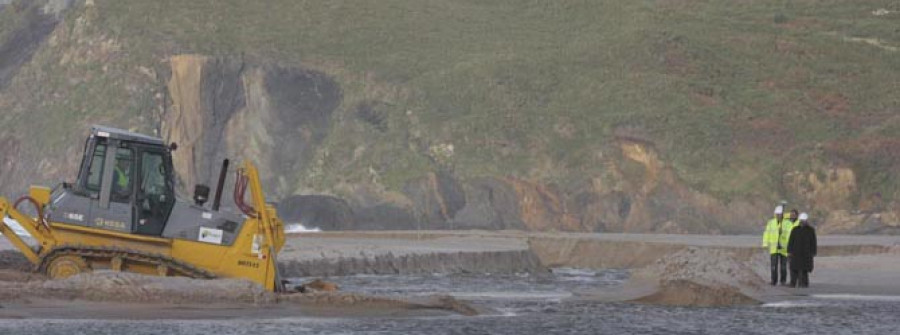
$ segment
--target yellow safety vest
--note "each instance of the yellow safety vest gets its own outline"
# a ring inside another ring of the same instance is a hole
[[[124,190],[127,189],[129,183],[129,179],[127,174],[121,170],[118,166],[115,166],[116,178],[117,178],[116,182],[119,187]]]
[[[781,232],[780,237],[781,249],[779,249],[779,253],[783,255],[787,256],[787,248],[791,232],[794,228],[798,226],[799,221],[792,221],[789,219],[784,219],[781,224]]]
[[[776,254],[781,250],[778,248],[779,240],[779,232],[781,228],[779,221],[775,217],[774,219],[769,220],[766,226],[765,233],[764,231],[762,246],[769,248],[770,254]]]

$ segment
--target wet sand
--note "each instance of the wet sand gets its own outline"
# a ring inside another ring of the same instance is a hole
[[[814,270],[811,274],[811,287],[800,294],[832,294],[889,295],[900,297],[900,253],[828,257],[816,257]]]
[[[376,259],[389,261],[370,263],[366,271],[401,271],[389,260],[428,255],[419,265],[427,270],[490,272],[519,271],[497,265],[509,263],[504,257],[534,257],[541,267],[631,268],[632,278],[622,286],[600,292],[589,292],[574,299],[614,302],[629,301],[654,304],[698,306],[715,306],[771,302],[806,296],[900,295],[900,236],[820,236],[820,256],[816,260],[816,271],[811,275],[812,289],[796,289],[767,286],[768,262],[758,236],[734,236],[547,233],[465,231],[339,232],[292,234],[279,258],[279,262],[301,266],[310,262],[332,262],[337,269],[360,269],[344,264]],[[0,253],[0,318],[74,318],[191,319],[291,317],[408,317],[471,314],[479,307],[456,301],[440,301],[439,296],[424,302],[392,298],[362,297],[349,292],[339,295],[278,299],[229,281],[198,281],[181,278],[140,279],[108,273],[93,274],[75,281],[47,281],[23,270],[29,265],[6,251]],[[231,293],[221,296],[195,292],[180,299],[154,297],[160,295],[179,296],[165,290],[190,291],[196,287],[213,288]],[[107,290],[111,288],[118,299],[91,290]],[[6,239],[0,239],[0,250],[12,249]],[[466,266],[454,267],[453,262],[466,262]],[[197,297],[210,299],[198,304]],[[90,287],[84,282],[101,283]]]
[[[288,303],[268,305],[262,305],[238,303],[188,304],[135,303],[121,302],[101,302],[81,300],[41,299],[34,299],[26,302],[4,303],[0,305],[0,319],[54,319],[133,320],[198,320],[233,319],[238,318],[251,319],[294,318],[300,317],[317,318],[366,318],[389,317],[427,317],[461,315],[454,311],[441,308],[409,308],[384,306],[350,305],[334,305],[307,303]]]

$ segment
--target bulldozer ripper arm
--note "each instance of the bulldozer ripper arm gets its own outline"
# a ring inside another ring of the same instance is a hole
[[[262,226],[260,230],[264,233],[264,245],[259,249],[266,251],[272,265],[266,281],[274,284],[273,291],[278,292],[283,292],[284,288],[280,274],[278,273],[277,260],[277,255],[284,243],[284,234],[283,225],[278,217],[274,208],[270,205],[266,203],[259,176],[256,166],[249,162],[245,162],[242,168],[242,172],[247,178],[251,193],[251,197],[256,213],[257,222]]]
[[[19,223],[27,232],[41,244],[42,248],[46,250],[55,245],[55,240],[52,235],[52,232],[46,229],[40,229],[39,223],[34,219],[23,214],[11,206],[10,202],[6,198],[0,197],[0,219],[6,218],[8,216]],[[40,256],[19,236],[7,225],[5,221],[0,220],[0,231],[20,252],[22,252],[29,261],[36,265],[40,262]]]

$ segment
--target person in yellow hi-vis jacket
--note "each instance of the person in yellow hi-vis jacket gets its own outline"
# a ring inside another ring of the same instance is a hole
[[[784,210],[784,206],[777,206],[774,211],[774,217],[767,222],[765,231],[763,237],[762,246],[768,249],[770,257],[771,280],[770,284],[774,286],[779,283],[779,272],[780,274],[780,282],[785,285],[787,278],[787,262],[786,251],[782,253],[784,247],[781,242],[782,227],[782,223],[786,221],[783,216]]]

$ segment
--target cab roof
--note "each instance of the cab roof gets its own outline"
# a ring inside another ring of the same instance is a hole
[[[165,142],[159,138],[110,127],[95,125],[91,127],[91,136],[103,137],[146,144],[162,146],[166,146]]]

